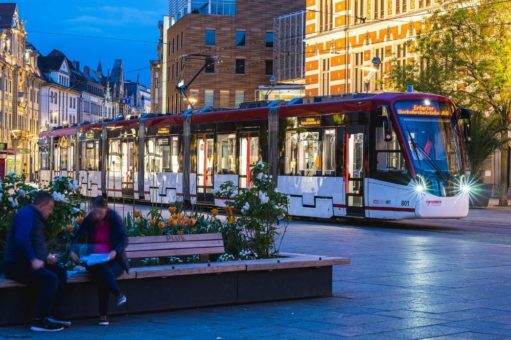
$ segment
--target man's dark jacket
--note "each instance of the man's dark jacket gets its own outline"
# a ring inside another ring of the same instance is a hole
[[[14,263],[27,263],[36,258],[46,262],[49,253],[47,249],[44,232],[45,226],[45,220],[38,210],[31,204],[20,209],[15,216],[12,226],[7,236],[6,245],[4,256],[4,268]]]
[[[119,262],[126,271],[129,271],[128,259],[125,250],[128,244],[128,239],[125,226],[120,216],[113,210],[109,209],[106,218],[110,228],[110,242],[112,249],[116,251],[117,254],[114,260]],[[72,247],[73,251],[78,254],[79,241],[87,244],[87,255],[92,253],[94,245],[93,243],[96,232],[97,222],[93,220],[91,214],[88,214],[80,226],[74,239]]]

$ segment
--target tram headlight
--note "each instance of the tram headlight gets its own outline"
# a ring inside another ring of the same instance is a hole
[[[417,193],[421,193],[424,192],[425,188],[424,189],[424,185],[420,184],[418,184],[415,186],[415,190]]]
[[[461,184],[460,187],[461,192],[465,193],[466,194],[470,193],[471,189],[472,189],[470,185],[468,184]]]

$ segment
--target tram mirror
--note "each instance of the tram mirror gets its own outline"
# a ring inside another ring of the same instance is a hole
[[[389,142],[392,141],[392,131],[391,126],[389,122],[388,117],[383,117],[383,124],[384,138],[385,142]]]

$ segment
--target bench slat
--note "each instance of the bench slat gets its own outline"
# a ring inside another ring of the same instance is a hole
[[[129,258],[159,257],[182,256],[192,255],[211,254],[220,254],[225,252],[224,247],[207,247],[203,248],[195,248],[175,249],[155,250],[153,251],[149,250],[128,252],[127,254]]]
[[[209,274],[231,272],[242,271],[246,271],[246,265],[242,264],[222,266],[217,266],[213,265],[209,266],[197,264],[191,265],[177,265],[173,270],[171,266],[161,266],[136,268],[136,275],[137,279],[140,278],[163,277],[176,276],[188,275],[201,274]]]
[[[194,234],[180,235],[158,236],[147,236],[133,237],[129,237],[129,244],[147,243],[160,242],[186,242],[191,241],[214,240],[219,240],[223,239],[221,233],[207,233],[203,234]]]
[[[202,241],[180,242],[176,242],[154,243],[147,243],[131,244],[126,248],[126,252],[140,251],[147,250],[154,250],[177,249],[194,248],[217,247],[223,247],[223,240],[209,240],[207,241]]]

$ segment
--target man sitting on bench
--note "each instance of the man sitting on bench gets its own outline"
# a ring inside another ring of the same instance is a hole
[[[53,211],[55,203],[51,195],[41,190],[35,197],[34,203],[19,210],[16,215],[12,226],[8,234],[4,258],[5,277],[38,289],[38,300],[36,308],[36,320],[31,326],[32,331],[59,331],[70,326],[72,322],[55,319],[62,301],[67,280],[67,274],[65,268],[57,264],[57,259],[55,255],[48,252],[44,234],[45,222]]]

